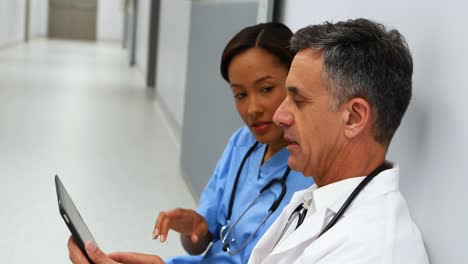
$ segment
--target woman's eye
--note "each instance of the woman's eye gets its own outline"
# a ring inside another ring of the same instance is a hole
[[[234,97],[237,99],[241,99],[245,97],[246,95],[246,93],[238,93],[234,94]]]
[[[267,93],[271,92],[272,91],[274,87],[272,86],[268,86],[270,87],[266,87],[262,88],[262,92]]]

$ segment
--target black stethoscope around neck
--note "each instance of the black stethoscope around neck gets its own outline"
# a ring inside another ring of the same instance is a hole
[[[392,167],[388,162],[383,162],[382,164],[372,171],[369,175],[365,177],[353,191],[346,200],[338,211],[333,217],[330,221],[322,230],[317,237],[317,239],[325,233],[334,226],[343,215],[350,205],[359,194],[370,181],[381,172]],[[282,238],[285,234],[296,217],[298,217],[298,221],[295,229],[297,229],[303,222],[307,213],[307,209],[303,203],[300,203],[294,210],[289,217],[286,225],[276,242],[274,248],[280,242]]]
[[[228,252],[230,255],[234,255],[240,252],[253,238],[262,225],[264,224],[271,214],[272,214],[276,211],[283,199],[287,191],[286,182],[291,170],[289,165],[281,178],[274,178],[263,187],[257,195],[247,207],[240,215],[238,219],[231,225],[230,223],[231,221],[232,211],[236,195],[238,184],[239,179],[241,175],[246,161],[251,155],[258,145],[260,143],[255,142],[250,148],[247,152],[243,158],[239,167],[237,171],[230,198],[228,210],[226,220],[226,224],[221,228],[220,235],[221,240],[223,248],[223,251]],[[266,215],[252,234],[248,238],[245,242],[240,245],[236,250],[232,250],[229,243],[234,241],[228,241],[228,237],[233,229],[244,215],[253,205],[262,194],[271,188],[275,184],[279,184],[281,187],[281,191],[278,197],[274,197],[276,198],[268,210]]]

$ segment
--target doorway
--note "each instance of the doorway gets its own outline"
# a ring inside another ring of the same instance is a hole
[[[79,40],[96,41],[97,2],[98,0],[50,0],[49,5],[49,23],[48,38],[55,38]]]

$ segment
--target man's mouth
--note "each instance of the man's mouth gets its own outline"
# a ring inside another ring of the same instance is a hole
[[[288,145],[288,146],[295,145],[299,145],[298,142],[293,139],[289,137],[285,136],[284,138],[286,141]]]

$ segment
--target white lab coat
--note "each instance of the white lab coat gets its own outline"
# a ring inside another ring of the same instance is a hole
[[[264,263],[287,264],[295,263],[320,264],[378,264],[425,264],[429,262],[419,230],[412,220],[405,201],[399,190],[399,168],[395,164],[392,169],[383,171],[370,182],[357,197],[334,227],[317,239],[320,232],[336,213],[363,177],[349,179],[319,188],[315,185],[305,190],[295,193],[290,203],[254,248],[248,264]],[[315,211],[308,215],[300,227],[285,237],[273,248],[293,211],[302,201],[302,196],[312,191]]]

